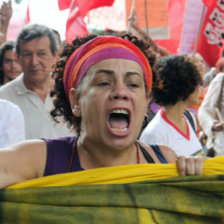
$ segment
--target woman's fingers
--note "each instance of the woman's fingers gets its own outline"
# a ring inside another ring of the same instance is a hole
[[[186,158],[183,156],[179,156],[176,161],[177,169],[180,176],[185,176],[186,174],[185,173],[186,169],[185,160]]]
[[[185,165],[186,167],[185,175],[189,175],[192,176],[196,175],[195,168],[195,157],[186,157]]]
[[[176,162],[177,166],[177,169],[180,176],[187,176],[187,175],[191,176],[198,175],[202,175],[203,167],[203,163],[207,158],[208,157],[198,156],[193,156],[187,157],[182,156],[178,157]]]
[[[207,157],[199,156],[200,157],[195,157],[195,175],[202,175],[203,171],[203,168],[204,160],[209,159]]]

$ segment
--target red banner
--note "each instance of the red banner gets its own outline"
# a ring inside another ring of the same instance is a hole
[[[70,12],[66,25],[66,42],[71,43],[74,38],[78,36],[83,36],[88,33],[86,26],[86,25],[83,19],[89,11],[95,8],[101,7],[104,6],[110,6],[113,4],[114,0],[90,0],[92,1],[86,0],[65,0],[67,1],[62,0],[58,0],[59,9],[63,9],[70,8]]]
[[[183,26],[184,14],[185,14],[186,2],[188,0],[169,0],[168,9],[168,20],[170,32],[170,37],[169,39],[161,40],[155,40],[156,43],[161,46],[165,47],[169,52],[173,54],[177,54],[180,44],[181,35]]]
[[[30,14],[29,3],[28,1],[27,12],[26,10],[25,24],[29,24],[30,22]]]
[[[59,10],[64,10],[70,8],[70,7],[72,0],[58,0],[58,4]]]
[[[74,39],[78,36],[83,36],[87,34],[88,33],[85,22],[84,23],[83,18],[81,15],[79,7],[75,4],[75,1],[73,1],[71,5],[69,17],[68,17],[66,25],[66,40],[68,43],[72,43],[73,39]]]
[[[113,5],[114,1],[115,0],[90,0],[92,1],[88,0],[77,0],[77,5],[79,6],[81,15],[84,17],[85,17],[88,12],[89,11],[96,8],[104,6],[109,6]]]
[[[202,1],[208,8],[212,7],[213,4],[218,2],[216,1],[218,0],[202,0]]]
[[[204,1],[205,3],[209,2],[210,7],[209,7],[205,17],[200,35],[198,45],[197,52],[199,52],[204,58],[206,62],[209,66],[215,66],[216,61],[221,57],[223,44],[224,24],[224,1],[222,0],[217,0],[215,1]]]

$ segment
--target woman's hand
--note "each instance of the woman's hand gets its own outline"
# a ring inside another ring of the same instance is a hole
[[[212,127],[212,131],[218,131],[216,132],[220,131],[223,131],[224,129],[224,122],[216,121],[215,121]]]
[[[0,9],[1,21],[1,26],[8,26],[9,21],[12,16],[12,9],[11,0],[8,3],[4,2],[3,3]]]
[[[4,43],[6,41],[7,37],[6,38],[9,22],[12,15],[12,9],[11,0],[9,0],[9,2],[8,3],[4,2],[2,4],[0,10],[0,44]]]
[[[180,176],[191,176],[202,175],[203,167],[203,162],[208,159],[208,157],[202,156],[191,156],[189,157],[179,156],[176,161],[177,167],[178,172]]]

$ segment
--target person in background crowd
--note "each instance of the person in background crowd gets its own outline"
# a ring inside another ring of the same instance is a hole
[[[198,119],[198,110],[205,96],[205,94],[204,89],[202,84],[200,87],[200,91],[198,103],[194,105],[189,106],[188,108],[192,113],[195,117],[197,122],[197,136],[199,136],[201,132],[201,130]],[[196,53],[189,54],[189,55],[194,61],[197,65],[199,69],[202,79],[203,79],[206,72],[206,64],[203,58],[200,54],[196,52]]]
[[[76,130],[75,136],[55,139],[46,139],[27,141],[0,151],[0,188],[29,179],[61,173],[72,172],[103,167],[132,164],[161,163],[177,163],[178,170],[180,175],[201,175],[204,157],[192,158],[177,157],[174,151],[166,146],[149,146],[142,143],[137,140],[147,108],[152,81],[152,68],[155,58],[144,43],[136,38],[126,35],[121,38],[110,36],[99,36],[91,35],[84,38],[74,40],[72,45],[65,46],[61,59],[58,63],[53,74],[55,85],[52,93],[55,98],[54,103],[55,107],[51,114],[55,120],[62,116],[66,122]]]
[[[190,58],[191,56],[194,61],[195,61],[199,68],[202,78],[204,78],[204,76],[206,72],[206,64],[203,57],[202,56],[202,55],[197,52],[195,53],[193,53],[189,54]]]
[[[57,43],[54,34],[51,29],[45,26],[37,24],[33,24],[24,27],[19,34],[16,41],[16,50],[20,64],[21,64],[23,72],[20,76],[0,88],[0,98],[8,100],[18,105],[23,113],[25,121],[26,139],[30,139],[46,137],[52,138],[55,137],[71,135],[70,131],[64,123],[60,122],[57,124],[51,120],[49,113],[53,106],[53,100],[50,96],[49,93],[54,83],[51,76],[52,66],[56,62],[57,56]]]
[[[14,79],[21,74],[22,70],[21,66],[18,61],[18,59],[14,50],[15,44],[13,41],[6,41],[0,48],[0,85],[3,85]]]
[[[215,67],[212,67],[204,76],[204,84],[205,92],[207,92],[208,86],[212,80],[216,77],[217,74],[221,72],[224,72],[224,59],[222,56],[216,63]]]
[[[215,156],[224,155],[224,120],[223,122],[224,116],[224,99],[223,95],[224,83],[224,73],[220,73],[215,76],[215,77],[210,83],[208,87],[207,93],[206,93],[198,112],[198,116],[200,125],[204,133],[206,134],[207,138],[207,143],[206,145],[210,156]]]
[[[154,67],[154,70],[156,75],[152,90],[152,97],[154,102],[162,106],[153,119],[150,121],[141,134],[140,140],[147,144],[163,144],[168,146],[174,150],[178,156],[204,155],[204,151],[201,144],[198,139],[195,132],[196,122],[192,114],[190,113],[186,114],[186,110],[190,105],[197,104],[200,86],[203,81],[198,67],[194,61],[188,55],[184,55],[180,56],[168,56],[160,58]]]
[[[0,99],[0,150],[11,145],[19,142],[25,139],[25,127],[23,114],[18,106],[8,101]]]

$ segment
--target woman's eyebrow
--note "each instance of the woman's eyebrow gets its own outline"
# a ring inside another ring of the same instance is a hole
[[[114,73],[114,71],[112,70],[102,69],[98,69],[100,70],[97,70],[95,74],[97,75],[98,74],[102,73],[110,75],[113,75]],[[125,73],[125,77],[126,75],[127,77],[136,75],[141,77],[141,75],[137,72],[133,72],[129,71]]]
[[[114,74],[114,72],[112,70],[100,69],[96,71],[96,75],[102,73],[104,73],[110,75]]]
[[[126,76],[134,76],[132,75],[142,76],[137,72],[126,72]]]

